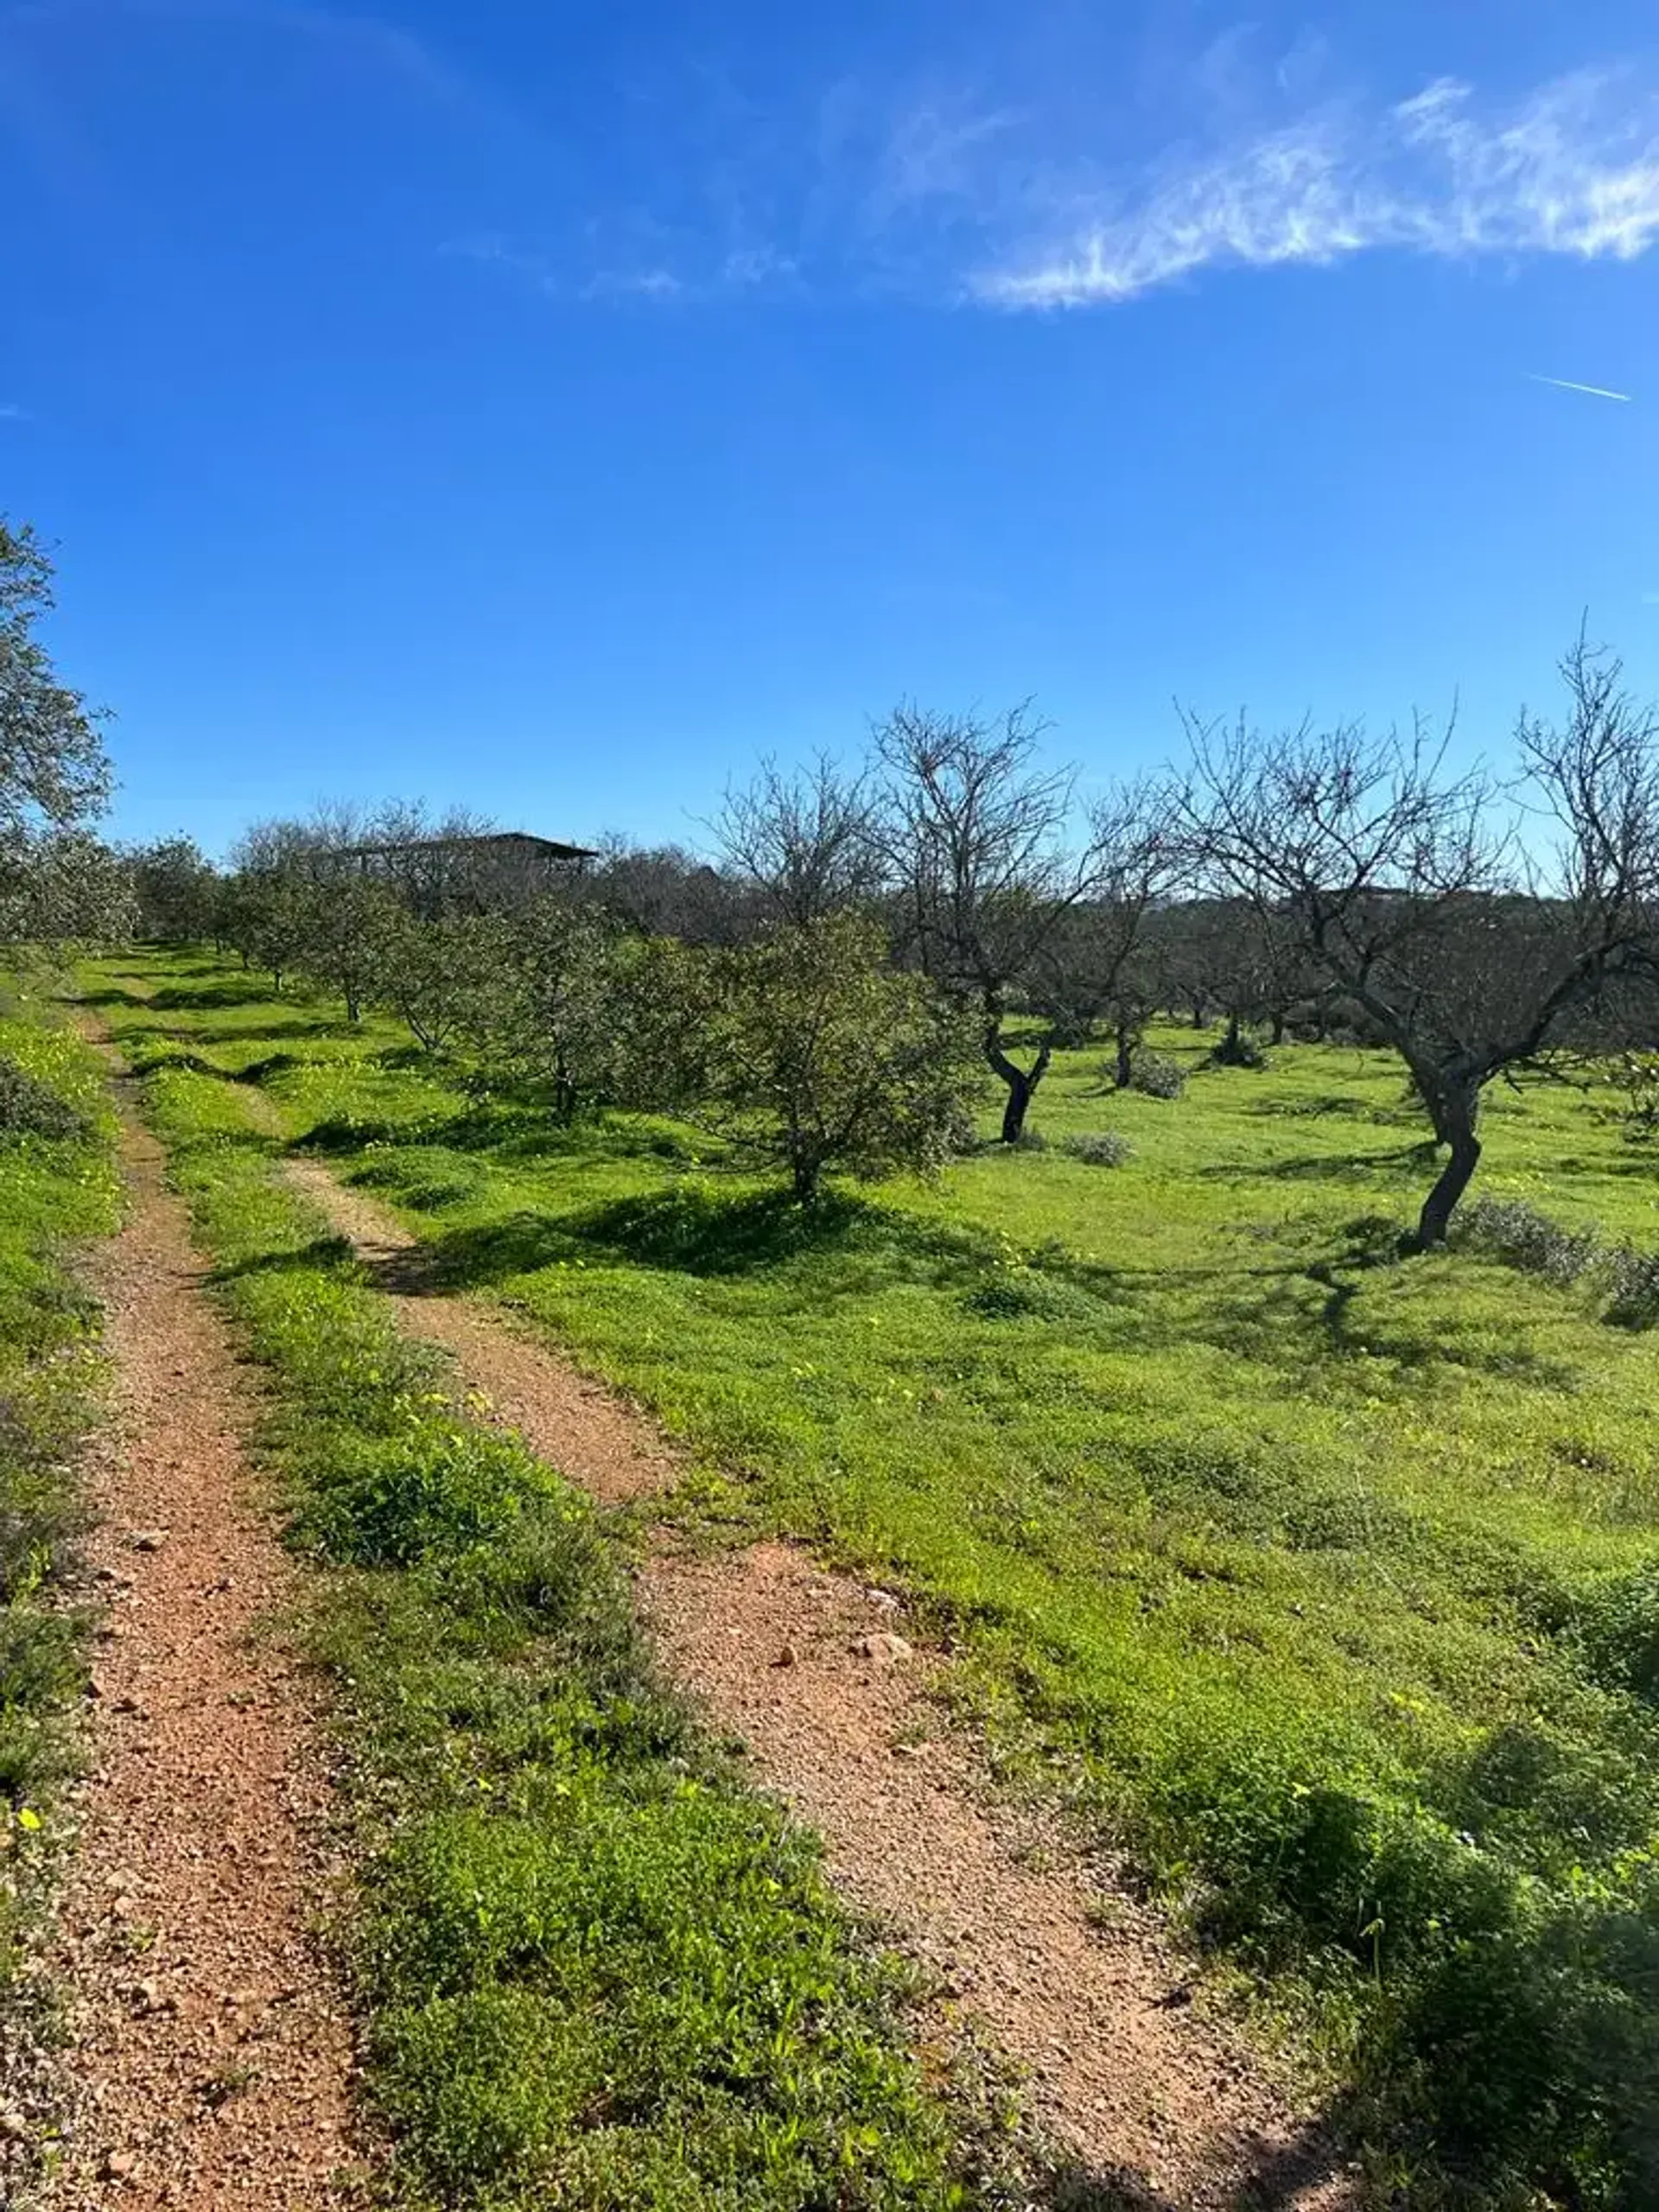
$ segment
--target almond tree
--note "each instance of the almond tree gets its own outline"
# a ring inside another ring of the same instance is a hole
[[[976,715],[944,716],[904,705],[874,734],[882,786],[875,823],[893,890],[899,950],[976,1014],[983,1057],[1007,1091],[1001,1135],[1015,1143],[1070,1017],[1056,994],[1043,1006],[1043,961],[1075,967],[1059,942],[1063,930],[1105,976],[1124,963],[1152,896],[1147,870],[1157,842],[1140,805],[1111,799],[1083,821],[1081,842],[1072,842],[1078,775],[1074,768],[1042,769],[1036,757],[1044,727],[1022,706],[991,721]],[[1029,1060],[1017,1059],[1006,1035],[1009,1015],[1022,1002],[1039,1017],[1039,1036]],[[1090,899],[1099,901],[1095,931],[1071,923]]]
[[[1216,894],[1243,897],[1299,943],[1314,968],[1364,1014],[1399,1053],[1448,1158],[1421,1210],[1414,1242],[1420,1249],[1440,1244],[1479,1161],[1478,1113],[1484,1088],[1502,1072],[1539,1062],[1568,1041],[1573,1023],[1621,980],[1659,967],[1659,716],[1624,690],[1620,663],[1580,640],[1561,662],[1568,710],[1558,724],[1522,713],[1515,773],[1504,781],[1484,767],[1453,772],[1446,742],[1418,722],[1411,734],[1372,740],[1355,723],[1266,737],[1242,722],[1229,729],[1188,721],[1195,771],[1181,810],[1192,861]]]
[[[868,773],[847,774],[829,756],[820,755],[809,767],[791,775],[767,759],[750,785],[728,788],[721,810],[711,826],[729,876],[745,888],[766,920],[801,927],[871,899],[883,888],[886,869],[874,828],[875,801]]]

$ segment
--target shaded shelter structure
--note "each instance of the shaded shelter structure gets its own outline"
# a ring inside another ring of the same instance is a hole
[[[517,830],[424,837],[344,848],[337,857],[394,889],[415,913],[426,920],[456,912],[480,913],[511,910],[583,873],[598,855],[597,850]]]

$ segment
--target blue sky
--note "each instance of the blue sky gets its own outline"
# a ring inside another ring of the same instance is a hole
[[[249,817],[338,796],[461,798],[549,835],[681,836],[760,753],[846,747],[900,694],[948,706],[1036,696],[1060,749],[1100,776],[1156,757],[1175,741],[1172,695],[1212,710],[1394,716],[1461,699],[1465,736],[1500,745],[1517,705],[1549,698],[1553,661],[1582,614],[1659,690],[1659,16],[1633,0],[1353,0],[1325,14],[1185,0],[416,0],[377,14],[269,0],[0,0],[0,510],[33,519],[61,549],[56,645],[67,672],[113,709],[123,833],[188,827],[217,847]]]

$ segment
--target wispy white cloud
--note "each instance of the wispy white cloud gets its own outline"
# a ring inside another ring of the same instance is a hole
[[[1530,380],[1563,391],[1626,404],[1631,404],[1633,396],[1619,391],[1535,372],[1530,374]]]
[[[1211,265],[1329,264],[1370,250],[1392,249],[1441,257],[1557,255],[1631,261],[1659,241],[1659,101],[1625,76],[1585,73],[1547,86],[1507,110],[1491,107],[1467,85],[1441,79],[1413,98],[1379,111],[1337,102],[1266,130],[1163,159],[1143,181],[1103,180],[1098,170],[1046,171],[968,282],[969,296],[998,307],[1043,308],[1123,302]]]
[[[685,280],[667,266],[659,264],[637,269],[601,270],[584,284],[582,296],[588,298],[632,298],[664,302],[683,297],[688,289]]]
[[[522,287],[550,298],[575,302],[697,302],[723,296],[793,286],[798,282],[798,264],[779,250],[763,245],[733,245],[714,260],[705,254],[681,268],[664,258],[639,257],[604,263],[584,276],[573,265],[563,270],[546,255],[518,247],[499,234],[489,233],[449,243],[443,253],[496,270]]]
[[[19,422],[32,419],[29,410],[17,404],[0,404],[0,420]]]
[[[544,256],[515,247],[499,233],[484,233],[448,242],[439,250],[444,256],[466,260],[498,270],[530,288],[553,296],[565,289],[550,261]]]

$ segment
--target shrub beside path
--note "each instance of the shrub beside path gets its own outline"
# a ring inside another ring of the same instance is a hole
[[[161,1147],[124,1111],[123,1158],[130,1198],[125,1225],[94,1265],[113,1374],[114,1422],[88,1473],[99,1524],[87,1548],[105,1613],[95,1655],[90,1775],[81,1796],[79,1844],[60,1907],[61,1977],[73,1991],[71,2064],[83,2101],[55,2202],[71,2211],[165,2206],[183,2212],[317,2212],[353,2200],[352,2042],[342,1998],[312,1933],[327,1895],[327,1778],[303,1682],[263,1627],[291,1595],[291,1568],[257,1499],[240,1442],[248,1425],[247,1387],[207,1296],[181,1204],[165,1191]]]
[[[1149,1914],[1039,1819],[996,1806],[966,1744],[944,1729],[931,1690],[943,1661],[910,1645],[896,1599],[821,1568],[800,1548],[774,1541],[709,1557],[689,1554],[664,1532],[643,1573],[640,1592],[671,1672],[704,1700],[719,1728],[746,1741],[758,1780],[780,1792],[825,1840],[829,1868],[842,1889],[932,1971],[949,2024],[972,2024],[1028,2070],[1033,2113],[1076,2164],[1077,2183],[1110,2192],[1056,2201],[1120,2204],[1145,2212],[1240,2212],[1249,2206],[1333,2212],[1358,2202],[1355,2180],[1318,2124],[1296,2114],[1237,2037],[1194,2002],[1190,1974]],[[667,1490],[685,1462],[651,1421],[483,1302],[425,1290],[420,1243],[380,1206],[311,1160],[296,1160],[289,1177],[354,1249],[410,1332],[451,1351],[466,1382],[539,1455],[607,1504]]]

